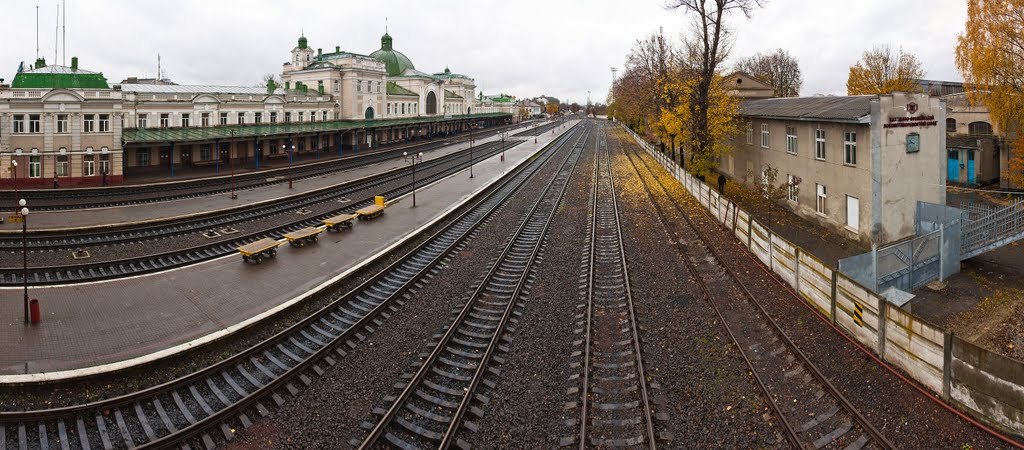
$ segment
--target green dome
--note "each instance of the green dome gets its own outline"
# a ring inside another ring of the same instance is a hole
[[[308,47],[308,43],[307,38],[303,35],[302,34],[298,40],[298,48],[301,49],[305,49]]]
[[[400,52],[393,50],[392,41],[392,37],[388,34],[384,34],[381,39],[381,49],[373,52],[369,56],[385,64],[388,76],[397,76],[407,69],[416,69],[410,59]]]

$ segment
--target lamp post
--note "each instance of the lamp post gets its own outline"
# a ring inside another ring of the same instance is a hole
[[[474,178],[473,167],[474,160],[473,155],[473,146],[471,145],[469,149],[470,155],[470,171],[469,169],[471,179]]]
[[[17,168],[18,164],[16,160],[14,160],[12,155],[10,163],[11,166],[9,170],[11,171],[13,179],[13,186],[15,195],[15,199],[19,197],[18,191],[17,178]]]
[[[422,152],[413,155],[411,159],[412,169],[412,191],[413,207],[417,206],[416,205],[416,185],[415,170],[417,159],[422,159]],[[407,161],[410,161],[408,152],[403,152],[403,155]]]
[[[228,151],[229,158],[229,162],[231,174],[231,192],[230,199],[237,199],[237,195],[235,193],[234,167],[233,163],[234,159],[231,154],[231,146],[234,143],[235,129],[230,130],[230,134],[232,138],[231,143],[229,143],[229,153]]]
[[[504,145],[505,137],[507,134],[507,132],[502,132],[501,135],[501,156],[500,160],[503,161],[505,160],[505,149]]]
[[[289,159],[288,180],[289,189],[292,189],[293,185],[292,170],[292,165],[294,145],[290,145],[291,143],[291,137],[288,138],[289,145],[285,145],[281,146],[288,152]]]
[[[25,199],[20,199],[18,204],[21,206],[20,212],[22,216],[23,230],[23,281],[24,293],[23,297],[24,317],[24,321],[26,324],[30,322],[29,309],[28,284],[27,277],[27,217],[29,213],[29,210],[26,205],[27,203]]]

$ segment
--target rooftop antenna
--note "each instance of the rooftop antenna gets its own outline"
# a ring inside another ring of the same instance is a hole
[[[161,65],[161,57],[159,53],[158,54],[158,62],[157,81],[158,81],[162,80]]]
[[[62,8],[62,42],[61,46],[62,50],[62,65],[66,65],[66,4],[66,0],[62,0],[63,7]]]
[[[55,39],[54,43],[55,47],[54,50],[55,54],[53,62],[54,66],[58,63],[59,47],[60,42],[58,38],[59,34],[60,24],[60,4],[56,5],[55,30]]]
[[[385,20],[386,24],[385,25],[385,34],[388,34],[388,19],[386,15]]]
[[[39,6],[37,2],[36,9],[36,58],[38,62],[39,56]]]

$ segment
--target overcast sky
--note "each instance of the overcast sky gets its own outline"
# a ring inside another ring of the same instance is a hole
[[[583,103],[589,90],[593,101],[604,101],[611,79],[610,67],[622,67],[626,54],[637,40],[663,27],[667,35],[677,40],[687,21],[682,12],[664,10],[665,0],[543,0],[333,1],[193,0],[67,0],[67,65],[76,54],[83,69],[101,71],[113,83],[129,76],[153,77],[159,52],[165,74],[179,84],[253,85],[267,72],[278,73],[303,30],[312,47],[332,51],[338,44],[345,51],[367,54],[379,48],[386,16],[396,49],[406,54],[420,71],[434,73],[449,65],[452,71],[469,75],[486,94],[502,92],[520,97],[548,95]],[[782,46],[799,59],[805,82],[801,94],[844,94],[848,69],[865,50],[878,43],[899,46],[921,58],[929,79],[961,80],[952,60],[956,36],[964,28],[965,0],[860,0],[856,2],[833,0],[770,0],[749,19],[736,15],[729,20],[735,32],[734,58]],[[4,0],[0,24],[4,43],[0,47],[0,77],[11,80],[20,61],[34,61],[36,0]],[[39,53],[53,63],[57,0],[39,2]]]

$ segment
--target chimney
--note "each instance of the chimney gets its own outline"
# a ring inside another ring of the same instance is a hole
[[[318,48],[317,51],[318,56],[321,56],[322,54],[322,48]]]
[[[78,69],[78,60],[77,56],[73,56],[71,59],[71,70],[73,71],[77,71]]]
[[[335,51],[336,53],[340,53],[340,46],[336,46]]]

